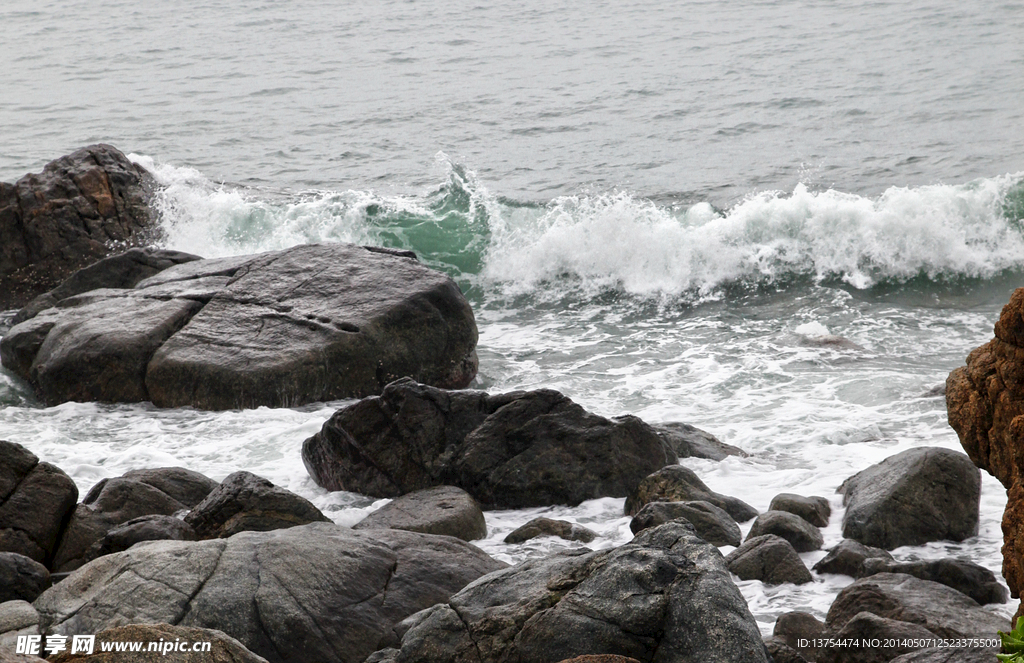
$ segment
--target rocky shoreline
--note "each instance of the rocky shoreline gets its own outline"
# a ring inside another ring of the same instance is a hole
[[[136,640],[200,632],[219,643],[224,661],[563,661],[586,655],[608,655],[607,661],[930,661],[991,659],[997,630],[1009,630],[1009,621],[982,606],[1009,600],[993,573],[964,559],[896,560],[888,551],[903,546],[969,538],[978,532],[980,466],[998,476],[1010,492],[1004,574],[1018,597],[1017,504],[1015,363],[1024,289],[1005,308],[992,345],[974,352],[948,382],[949,417],[970,456],[936,448],[913,448],[867,468],[841,483],[843,540],[809,570],[799,554],[823,548],[822,528],[833,518],[828,498],[783,493],[762,513],[738,496],[713,492],[680,458],[719,460],[744,453],[685,423],[651,425],[634,416],[604,419],[552,389],[496,394],[464,389],[476,374],[476,326],[470,306],[452,280],[420,264],[409,252],[341,244],[302,246],[276,253],[215,260],[144,248],[104,256],[84,254],[81,270],[17,300],[23,306],[0,341],[0,360],[49,404],[73,400],[117,402],[150,401],[159,406],[216,409],[291,405],[347,397],[362,398],[341,408],[302,447],[302,457],[311,477],[324,488],[394,499],[352,528],[336,525],[309,501],[249,472],[235,472],[220,482],[183,468],[152,468],[101,481],[80,500],[70,476],[11,440],[0,444],[0,660],[7,660],[18,637],[95,633],[106,639],[136,628]],[[571,522],[538,518],[507,536],[510,546],[548,535],[572,542],[571,549],[509,566],[470,543],[487,535],[485,510],[572,504],[603,497],[623,498],[634,540],[616,548],[590,550],[595,533]],[[812,582],[824,573],[849,576],[823,622],[801,611],[779,616],[772,636],[764,640],[734,578],[772,585]],[[975,640],[987,646],[951,651],[926,647],[935,640]],[[19,197],[36,182],[37,192],[71,187],[26,178],[17,184]],[[888,647],[828,646],[836,641],[896,643]],[[0,275],[27,273],[2,263]]]

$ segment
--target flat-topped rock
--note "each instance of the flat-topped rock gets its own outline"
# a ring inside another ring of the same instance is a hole
[[[57,286],[74,272],[112,253],[111,247],[146,243],[153,238],[153,214],[148,204],[155,182],[150,174],[112,146],[99,144],[83,148],[45,165],[41,173],[26,175],[14,184],[0,183],[0,310],[21,307],[37,296]]]
[[[451,536],[467,541],[485,538],[488,533],[483,513],[476,501],[464,490],[451,486],[439,486],[409,493],[400,497],[374,512],[355,525],[353,529],[371,529],[392,528],[431,534]]]
[[[215,410],[262,406],[281,407],[376,394],[388,383],[405,375],[439,387],[462,388],[475,377],[477,329],[471,308],[452,278],[425,266],[405,252],[340,244],[313,244],[257,255],[211,260],[190,260],[174,264],[128,288],[109,287],[72,294],[13,327],[0,342],[2,365],[29,382],[48,405],[69,401],[137,402],[149,400],[161,407],[189,406]]]

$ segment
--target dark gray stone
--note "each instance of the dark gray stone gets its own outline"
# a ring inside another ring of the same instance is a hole
[[[165,622],[172,625],[218,629],[272,663],[301,660],[325,663],[361,663],[372,652],[395,641],[393,625],[413,613],[446,600],[473,579],[505,567],[476,548],[457,539],[389,529],[356,531],[329,523],[312,524],[267,532],[243,532],[230,538],[194,542],[158,541],[141,543],[123,552],[97,558],[42,594],[36,601],[44,629],[52,634],[96,633],[120,624]]]
[[[774,663],[807,663],[807,660],[797,651],[778,638],[771,637],[764,640],[766,650]]]
[[[739,499],[719,494],[710,490],[691,469],[678,465],[669,465],[647,476],[627,498],[625,505],[625,515],[636,515],[648,502],[663,501],[705,501],[724,510],[738,522],[745,522],[757,516],[757,510]]]
[[[906,545],[916,545],[944,539],[961,541],[978,533],[981,473],[965,454],[939,448],[916,448],[897,454],[847,479],[839,488],[847,508],[843,522],[844,537],[889,550]]]
[[[310,501],[249,472],[240,471],[230,475],[200,503],[185,516],[184,521],[193,528],[199,539],[227,538],[244,531],[267,531],[292,527],[315,522],[330,522]]]
[[[782,511],[768,511],[757,516],[746,538],[749,539],[767,534],[774,534],[788,540],[797,552],[808,552],[820,549],[823,543],[823,538],[819,530],[801,517],[791,513]]]
[[[156,488],[187,507],[192,508],[204,500],[220,484],[212,479],[194,471],[178,467],[158,468],[134,470],[124,473],[124,478],[138,481]]]
[[[567,540],[588,543],[594,540],[597,534],[590,529],[567,521],[539,517],[532,520],[508,534],[504,540],[505,543],[514,544],[521,543],[540,536],[555,536]]]
[[[590,413],[556,391],[544,390],[494,395],[473,391],[445,391],[404,379],[388,385],[380,396],[368,398],[338,410],[317,434],[304,442],[302,454],[307,470],[318,484],[330,490],[347,490],[377,497],[392,497],[437,485],[455,485],[469,492],[484,508],[522,508],[560,504],[575,505],[592,498],[625,496],[649,473],[675,457],[648,425],[633,416],[613,421]]]
[[[815,640],[821,638],[824,631],[824,623],[809,613],[798,611],[793,611],[780,615],[777,619],[773,631],[773,636],[783,642],[788,646],[796,651],[805,659],[813,662],[816,658],[817,648],[814,644]]]
[[[862,566],[862,576],[868,576],[883,572],[908,574],[921,579],[940,583],[962,592],[982,605],[994,603],[1007,603],[1009,593],[990,570],[974,563],[950,558],[938,560],[903,562],[881,559],[867,559]]]
[[[20,600],[31,602],[48,587],[50,580],[50,575],[45,566],[21,554],[8,552],[0,552],[0,602]]]
[[[177,517],[164,515],[148,515],[130,520],[109,530],[100,540],[92,544],[83,557],[83,564],[98,557],[126,550],[140,542],[161,540],[194,541],[198,538],[193,528]]]
[[[653,424],[652,427],[673,450],[679,458],[695,457],[719,461],[729,456],[747,457],[749,455],[739,448],[722,442],[713,435],[691,425],[679,422],[669,422],[671,423]]]
[[[87,494],[83,502],[76,507],[63,533],[52,563],[53,570],[61,572],[72,571],[88,561],[88,554],[93,545],[101,541],[112,528],[137,518],[149,515],[171,515],[187,507],[153,486],[122,477],[103,480]]]
[[[376,660],[415,661],[419,663],[465,663],[483,661],[559,661],[585,654],[616,654],[654,663],[685,661],[721,661],[768,662],[768,658],[755,621],[726,569],[718,550],[697,536],[691,525],[671,523],[644,532],[622,547],[594,552],[572,551],[532,560],[477,580],[447,600],[407,619],[398,629],[403,632],[399,652],[382,652]]]
[[[935,639],[935,634],[918,624],[883,617],[865,611],[856,614],[837,631],[828,633],[825,638],[832,638],[846,642],[846,646],[820,647],[817,656],[817,663],[886,663],[895,657],[916,649],[915,642],[929,642]],[[871,645],[865,645],[865,641],[872,641]]]
[[[355,525],[353,529],[368,529],[391,528],[431,534],[452,536],[467,541],[486,538],[487,529],[482,511],[472,496],[461,489],[451,486],[439,486],[410,493],[395,499],[390,503],[368,515],[365,519]]]
[[[769,506],[769,511],[783,511],[795,514],[799,516],[815,527],[827,527],[832,510],[826,498],[817,496],[807,497],[789,493],[783,493],[774,497]]]
[[[45,565],[49,566],[66,519],[74,508],[78,498],[78,487],[62,470],[48,463],[40,462],[36,456],[19,444],[0,441],[0,551],[18,553]]]
[[[388,382],[405,375],[441,387],[462,388],[475,377],[477,329],[470,306],[452,279],[404,255],[345,244],[311,245],[251,256],[179,263],[137,283],[132,289],[104,288],[70,296],[11,329],[0,341],[0,353],[4,366],[30,383],[42,401],[52,404],[72,400],[131,402],[150,400],[160,407],[190,406],[218,410],[265,405],[277,407],[377,394]]]
[[[131,249],[123,253],[107,257],[77,271],[57,287],[35,298],[16,314],[12,324],[18,324],[33,317],[43,310],[59,305],[62,300],[90,291],[107,288],[127,289],[132,288],[141,281],[171,266],[200,259],[201,257],[181,252],[148,247]]]
[[[975,601],[962,593],[939,583],[923,580],[904,574],[882,573],[857,580],[841,591],[830,608],[826,620],[826,628],[831,632],[838,632],[858,613],[869,612],[883,618],[909,622],[923,627],[941,638],[992,638],[998,630],[1009,631],[1011,626],[1008,619],[996,615],[983,608]]]
[[[691,523],[700,537],[717,546],[739,546],[741,542],[741,531],[733,518],[724,510],[708,502],[699,501],[689,502],[649,502],[634,516],[630,523],[631,531],[636,534],[645,529],[658,526],[677,519],[682,518]]]
[[[802,584],[812,581],[810,573],[791,544],[787,540],[772,534],[749,538],[739,547],[728,555],[725,560],[729,570],[743,580],[761,580],[764,584],[773,585],[785,583]]]
[[[851,539],[844,539],[829,551],[826,556],[813,566],[813,571],[820,573],[842,574],[855,578],[862,578],[864,562],[869,559],[879,559],[890,561],[894,559],[886,550],[867,546]]]
[[[55,287],[74,272],[110,254],[113,246],[144,244],[155,237],[153,217],[148,203],[155,183],[147,171],[132,163],[114,147],[100,144],[88,146],[47,164],[41,173],[27,175],[14,184],[0,183],[0,310],[22,307],[37,296]]]

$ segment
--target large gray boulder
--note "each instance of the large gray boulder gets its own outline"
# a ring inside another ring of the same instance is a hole
[[[631,519],[630,528],[634,534],[651,527],[655,527],[680,518],[684,519],[692,524],[700,537],[716,546],[739,546],[741,542],[741,530],[733,518],[724,510],[708,502],[700,501],[688,502],[649,502]]]
[[[451,486],[439,486],[409,493],[396,499],[371,514],[355,525],[353,529],[369,529],[392,528],[431,534],[454,536],[466,541],[487,538],[487,529],[483,513],[476,501],[464,490]]]
[[[215,410],[262,406],[278,407],[376,394],[390,381],[405,376],[442,387],[462,388],[475,377],[477,329],[471,308],[452,278],[421,265],[409,252],[341,244],[299,246],[271,253],[212,260],[192,260],[171,266],[127,288],[103,288],[69,296],[14,327],[0,340],[0,357],[5,367],[29,382],[44,402],[85,401],[132,402],[149,400],[161,407],[190,406]]]
[[[648,503],[658,501],[704,501],[722,509],[738,522],[744,522],[756,517],[758,513],[756,509],[739,499],[714,492],[690,469],[680,465],[669,465],[645,477],[626,499],[625,506],[626,515],[634,516]]]
[[[46,567],[38,562],[18,553],[0,552],[0,604],[9,601],[21,600],[31,602],[50,585],[50,574]]]
[[[83,564],[101,556],[123,551],[140,542],[161,540],[194,541],[199,539],[192,527],[177,517],[162,515],[148,515],[133,519],[112,528],[99,540],[92,544],[83,557]]]
[[[419,663],[462,663],[491,661],[552,662],[587,654],[614,654],[656,663],[685,661],[758,663],[768,661],[758,628],[716,548],[699,538],[690,525],[672,523],[642,532],[633,541],[618,548],[594,552],[573,551],[524,562],[518,566],[483,577],[447,600],[404,621],[401,648],[376,654],[376,661],[415,661]]]
[[[812,581],[812,577],[796,551],[788,541],[774,534],[765,534],[748,539],[725,558],[727,568],[743,580],[759,580],[768,585],[776,585],[784,583],[803,584]]]
[[[46,634],[96,633],[121,624],[161,622],[221,630],[272,663],[297,660],[361,663],[371,652],[395,641],[393,625],[413,613],[445,600],[472,580],[506,566],[458,539],[394,530],[355,531],[326,522],[267,532],[244,532],[230,538],[193,542],[164,541],[141,543],[126,551],[96,559],[45,592],[35,602]]]
[[[308,500],[251,473],[240,471],[230,475],[200,503],[193,508],[184,518],[185,523],[191,526],[200,539],[226,538],[243,531],[266,531],[291,527],[316,522],[329,522],[328,518]]]
[[[78,497],[77,485],[61,469],[42,461],[20,444],[0,441],[0,551],[18,553],[45,565],[49,565],[61,534],[65,519],[74,508]]]
[[[83,148],[47,164],[39,174],[26,175],[14,184],[0,183],[0,310],[21,307],[37,296],[55,287],[74,272],[110,254],[112,247],[147,243],[154,235],[149,199],[155,183],[149,172],[131,162],[113,146],[99,144]]]
[[[978,533],[981,480],[979,471],[965,454],[939,448],[915,448],[895,455],[850,477],[840,487],[846,509],[843,521],[843,536],[868,545],[890,550],[905,545],[916,545],[944,539],[961,541]]]
[[[392,497],[437,485],[455,485],[467,491],[485,508],[521,508],[559,504],[575,505],[598,497],[625,497],[648,474],[675,457],[649,425],[632,416],[613,421],[591,413],[556,391],[548,390],[491,395],[475,391],[446,391],[403,379],[388,385],[379,397],[371,397],[338,410],[316,435],[306,440],[301,454],[312,479],[329,490],[347,490],[377,497]]]
[[[825,628],[832,633],[838,632],[859,613],[868,612],[882,618],[907,622],[923,627],[940,638],[952,639],[965,638],[992,639],[998,630],[1008,631],[1011,626],[1007,618],[996,615],[981,607],[977,602],[958,591],[939,583],[919,579],[905,574],[882,573],[857,580],[839,593],[828,611]]]
[[[891,573],[903,573],[921,579],[940,583],[962,592],[982,605],[994,603],[1007,603],[1009,592],[996,578],[990,570],[972,562],[950,558],[935,560],[922,560],[903,562],[875,558],[866,560],[862,567],[862,577],[884,572]]]
[[[823,543],[823,537],[819,529],[801,517],[789,512],[770,510],[764,513],[759,514],[752,525],[747,537],[749,539],[767,534],[773,534],[781,537],[789,541],[797,552],[808,552],[820,549]]]
[[[816,527],[827,527],[831,513],[831,508],[827,499],[819,496],[808,497],[790,493],[783,493],[774,497],[769,506],[769,511],[785,511],[799,516]]]

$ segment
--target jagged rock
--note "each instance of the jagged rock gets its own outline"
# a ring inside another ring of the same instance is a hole
[[[1004,538],[1002,574],[1008,583],[1012,597],[1019,597],[1024,589],[1024,483],[1021,471],[1024,463],[1024,417],[1024,341],[1024,288],[1017,288],[1003,309],[994,330],[996,338],[974,350],[968,355],[965,366],[952,371],[946,381],[946,400],[949,424],[957,433],[964,449],[975,464],[997,478],[1007,490],[1008,499],[1002,522]]]
[[[42,594],[35,603],[47,634],[95,633],[128,622],[164,622],[174,625],[217,629],[239,640],[249,649],[272,663],[301,660],[329,663],[360,663],[372,652],[395,641],[393,625],[413,613],[440,602],[472,580],[506,566],[458,539],[388,529],[356,531],[329,523],[314,523],[270,532],[243,532],[230,538],[194,542],[160,541],[141,543],[124,552],[97,558]]]
[[[50,580],[50,575],[46,567],[38,562],[18,553],[0,552],[0,603],[8,601],[22,600],[31,602],[49,586]]]
[[[74,508],[78,497],[78,489],[74,482],[61,469],[40,460],[21,445],[0,440],[0,551],[19,553],[45,565],[49,564],[61,533],[65,519]]]
[[[739,547],[728,555],[725,560],[729,570],[743,580],[761,580],[764,584],[773,585],[785,583],[802,584],[812,581],[812,578],[793,546],[786,540],[774,534],[767,534],[757,537],[749,538]]]
[[[131,402],[150,400],[160,407],[191,406],[208,410],[263,406],[277,407],[377,394],[386,383],[407,375],[427,383],[454,388],[465,387],[476,374],[476,327],[471,308],[452,278],[421,265],[406,253],[344,244],[310,244],[270,253],[215,260],[197,260],[171,266],[127,289],[106,288],[73,295],[12,328],[0,342],[0,353],[4,366],[32,384],[41,399],[51,404],[72,400]]]
[[[88,561],[88,554],[91,547],[101,541],[112,528],[142,516],[153,515],[171,515],[187,507],[153,486],[122,477],[103,480],[87,494],[82,503],[77,506],[64,530],[51,566],[55,571],[64,572],[72,571]]]
[[[696,457],[719,461],[729,456],[747,457],[749,455],[740,448],[722,442],[713,435],[691,425],[679,422],[672,422],[652,425],[654,429],[676,454],[680,458]]]
[[[480,661],[559,661],[584,654],[613,654],[658,663],[673,661],[741,661],[755,663],[768,660],[757,626],[716,549],[697,536],[691,525],[671,523],[644,532],[620,548],[598,551],[568,551],[544,558],[528,560],[517,566],[479,579],[444,602],[410,617],[399,628],[403,633],[400,651],[382,652],[370,661],[416,661],[420,663],[464,663]]]
[[[391,528],[431,534],[452,536],[467,541],[486,538],[487,529],[482,511],[472,496],[461,489],[451,486],[439,486],[410,493],[400,497],[374,512],[355,525],[353,529],[368,529]]]
[[[757,516],[747,536],[748,540],[752,538],[767,534],[773,534],[781,537],[789,541],[797,552],[807,552],[820,549],[823,543],[823,538],[819,530],[804,519],[792,513],[781,511],[768,511]]]
[[[783,493],[774,497],[769,506],[769,511],[785,511],[799,516],[815,527],[827,527],[831,513],[831,508],[826,498],[817,496],[807,497],[789,493]]]
[[[864,562],[869,559],[880,559],[891,562],[894,558],[885,549],[870,547],[850,539],[844,539],[838,544],[832,548],[824,558],[814,565],[813,570],[819,573],[841,574],[856,578],[862,577]]]
[[[625,505],[625,514],[631,516],[635,515],[648,503],[658,501],[704,501],[722,509],[738,522],[744,522],[758,516],[757,510],[739,499],[719,494],[710,490],[691,469],[678,465],[669,465],[647,476],[627,498]]]
[[[694,526],[699,536],[715,546],[739,546],[741,542],[741,530],[732,517],[724,510],[708,502],[699,501],[689,502],[649,502],[634,516],[630,523],[631,531],[636,534],[645,529],[683,518]]]
[[[100,144],[83,148],[47,164],[41,173],[26,175],[14,184],[0,183],[0,310],[21,307],[33,298],[55,287],[75,271],[111,253],[113,247],[145,243],[154,236],[149,197],[155,183],[147,171],[131,162],[116,148]]]
[[[807,663],[807,660],[797,651],[776,637],[771,637],[764,640],[766,650],[774,663]]]
[[[193,508],[205,499],[220,484],[214,480],[200,473],[180,467],[157,468],[133,470],[125,473],[122,477],[152,486],[189,508]]]
[[[107,257],[77,271],[57,287],[36,297],[17,313],[13,319],[13,324],[18,324],[35,316],[41,311],[54,306],[65,299],[94,290],[106,288],[125,289],[133,288],[139,282],[174,265],[201,259],[199,256],[175,251],[147,247],[129,249],[128,251]]]
[[[404,379],[388,385],[379,397],[371,397],[338,410],[316,435],[306,440],[301,454],[312,479],[329,490],[347,490],[377,497],[392,497],[437,485],[455,485],[467,491],[485,508],[521,508],[559,504],[575,505],[590,498],[626,496],[649,473],[675,457],[647,424],[632,416],[613,421],[591,414],[558,392],[545,390],[494,395],[473,391],[445,391]]]
[[[865,560],[862,569],[862,577],[884,572],[908,574],[921,579],[940,583],[962,592],[982,605],[994,603],[1007,603],[1007,591],[996,579],[993,573],[987,569],[974,563],[950,558],[926,561],[899,562],[877,558]]]
[[[174,516],[158,515],[148,515],[130,520],[109,530],[100,540],[92,544],[83,557],[83,564],[101,556],[123,551],[142,541],[170,540],[183,541],[194,541],[198,538],[193,528],[182,520]]]
[[[555,536],[567,540],[588,543],[594,540],[597,535],[594,531],[582,526],[566,521],[539,517],[533,519],[510,533],[504,538],[505,543],[514,544],[521,543],[540,536]]]
[[[826,637],[849,643],[845,646],[824,647],[818,648],[817,663],[886,663],[895,657],[918,648],[915,642],[926,643],[935,640],[935,634],[919,624],[882,617],[866,611],[857,613],[836,632],[829,633]],[[865,640],[872,642],[865,645]]]
[[[316,522],[330,522],[310,501],[249,472],[241,471],[230,475],[199,504],[194,507],[184,518],[185,523],[191,526],[200,539],[227,538],[242,531],[268,531]]]
[[[773,636],[778,639],[797,652],[808,661],[814,662],[816,658],[817,648],[814,643],[816,639],[821,638],[824,631],[824,624],[815,617],[809,613],[797,611],[781,614],[777,619],[773,631]]]
[[[884,618],[908,622],[922,626],[940,638],[992,638],[997,631],[1010,629],[1009,621],[986,610],[971,598],[942,584],[920,579],[904,574],[882,573],[857,580],[839,593],[829,610],[826,620],[826,628],[831,632],[839,632],[857,613],[868,612]]]
[[[166,624],[132,624],[108,629],[96,634],[94,653],[89,655],[64,652],[51,659],[51,663],[68,663],[75,660],[84,663],[150,663],[155,660],[166,661],[170,663],[268,663],[265,659],[249,651],[240,642],[218,630],[189,627],[173,626]],[[141,652],[102,652],[102,643],[117,643],[132,642],[143,643]],[[209,643],[210,651],[191,651],[193,646]],[[148,651],[151,645],[160,655]],[[181,649],[187,647],[187,651],[175,651],[174,648]]]
[[[978,533],[981,474],[965,455],[941,448],[915,448],[895,455],[847,479],[836,492],[842,493],[846,510],[843,521],[843,536],[865,544],[890,550],[905,545],[916,545],[944,539],[961,541]]]

